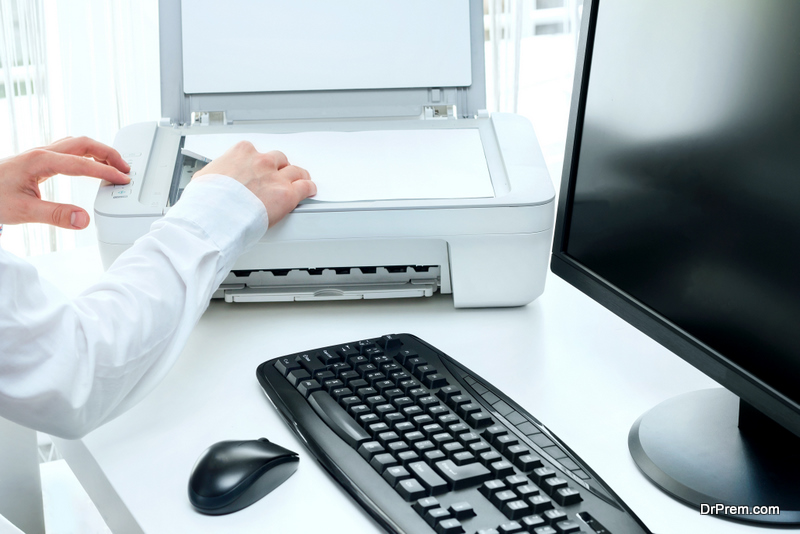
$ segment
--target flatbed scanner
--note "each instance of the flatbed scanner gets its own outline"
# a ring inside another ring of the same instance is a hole
[[[543,292],[553,226],[555,193],[532,126],[520,115],[486,112],[483,7],[482,0],[342,0],[336,1],[160,0],[159,11],[162,120],[121,128],[113,144],[131,166],[131,184],[120,186],[104,183],[98,190],[94,208],[101,258],[106,268],[176,202],[192,174],[204,164],[185,149],[242,138],[265,136],[295,164],[307,168],[320,187],[319,197],[302,202],[239,259],[214,296],[230,302],[259,302],[412,297],[452,292],[455,307],[523,306]],[[380,156],[370,155],[371,198],[345,197],[326,200],[322,191],[337,192],[336,168],[346,169],[349,163],[332,156],[315,168],[284,149],[281,140],[306,139],[320,143],[347,143],[348,134],[355,140],[387,138]],[[459,149],[469,163],[465,169],[478,189],[460,191]],[[474,143],[468,147],[441,147],[438,139],[461,142],[455,132]],[[417,171],[397,170],[400,161],[420,162]],[[453,185],[453,196],[436,187],[441,177]],[[387,187],[412,183],[421,176],[423,180],[411,189]]]

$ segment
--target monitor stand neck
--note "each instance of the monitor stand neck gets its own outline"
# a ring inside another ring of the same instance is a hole
[[[632,427],[629,436],[629,448],[635,462],[645,476],[665,492],[705,514],[743,522],[787,526],[800,524],[800,439],[745,402],[739,402],[739,398],[723,388],[691,392],[665,401],[641,416]],[[769,515],[769,506],[780,507],[780,515]],[[749,507],[748,513],[742,508],[729,507]]]

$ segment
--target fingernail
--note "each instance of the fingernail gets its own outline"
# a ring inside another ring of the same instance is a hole
[[[76,211],[71,214],[70,224],[75,228],[80,229],[84,228],[89,224],[89,219],[88,215],[84,212],[80,211]]]

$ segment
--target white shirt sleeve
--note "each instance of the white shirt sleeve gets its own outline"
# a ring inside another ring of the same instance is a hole
[[[222,175],[207,175],[196,178],[187,186],[179,202],[111,266],[98,282],[71,301],[51,285],[39,278],[34,266],[0,249],[0,416],[59,437],[77,438],[128,409],[153,389],[171,368],[212,295],[232,267],[237,257],[263,236],[269,224],[264,204],[241,183]]]

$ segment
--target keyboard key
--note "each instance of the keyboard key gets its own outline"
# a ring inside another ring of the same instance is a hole
[[[491,450],[479,454],[479,461],[483,464],[487,466],[498,461],[504,460],[503,458],[498,452]]]
[[[447,483],[426,463],[422,461],[410,463],[409,466],[409,470],[420,482],[430,495],[435,495],[443,493],[447,491]]]
[[[580,526],[577,522],[565,520],[555,524],[555,530],[560,534],[570,534],[575,533],[580,531]]]
[[[490,480],[485,482],[480,486],[479,490],[482,495],[489,499],[496,493],[500,491],[503,491],[508,489],[504,482],[500,480]]]
[[[478,429],[494,425],[494,421],[488,412],[481,411],[476,413],[472,413],[467,416],[467,422],[474,428]]]
[[[316,372],[320,372],[326,370],[326,364],[321,361],[316,354],[304,354],[298,357],[297,362],[307,371],[313,376],[314,376]]]
[[[517,495],[512,491],[507,489],[495,493],[491,496],[490,500],[498,509],[502,510],[505,504],[512,501],[517,500]]]
[[[348,364],[340,362],[341,363],[336,363],[328,367],[329,370],[334,373],[337,378],[341,378],[341,374],[346,371],[352,371],[352,368]]]
[[[522,500],[517,499],[504,504],[502,511],[508,519],[517,520],[531,513],[531,509],[528,503]]]
[[[481,406],[476,403],[469,403],[467,404],[463,404],[457,407],[456,411],[461,418],[466,420],[468,416],[473,413],[481,411]]]
[[[359,415],[356,419],[359,424],[363,427],[367,428],[373,436],[375,432],[370,430],[371,425],[376,424],[381,424],[379,418],[376,414],[372,413],[365,413]]]
[[[526,484],[515,488],[516,493],[522,498],[526,498],[534,496],[539,494],[539,489],[532,484],[528,483]]]
[[[421,408],[417,406],[411,406],[404,409],[406,416],[411,418],[411,422],[419,429],[426,425],[430,424],[434,422],[433,418],[430,415],[421,413]],[[419,414],[411,416],[412,413]]]
[[[412,448],[418,452],[419,454],[423,454],[426,450],[436,449],[435,445],[429,440],[420,440],[422,441],[417,441],[412,444]]]
[[[476,458],[471,452],[465,451],[454,453],[451,459],[452,459],[455,464],[459,466],[477,462]]]
[[[539,486],[547,493],[552,496],[555,494],[558,489],[567,487],[568,483],[565,479],[558,477],[551,477],[544,480]]]
[[[442,405],[437,402],[436,404],[431,404],[425,407],[428,414],[438,420],[443,417],[450,415],[452,415],[446,407]]]
[[[332,379],[324,380],[323,385],[324,389],[330,393],[332,390],[344,388],[344,382],[339,379]],[[321,373],[317,378],[319,379],[322,375]]]
[[[353,389],[350,385],[351,382],[357,379],[360,379],[360,375],[351,369],[340,372],[337,377],[344,382],[347,386]]]
[[[349,407],[347,411],[354,417],[356,417],[360,414],[369,412],[369,407],[363,404],[356,404]]]
[[[565,487],[557,490],[553,498],[558,504],[566,506],[570,505],[575,504],[582,501],[582,497],[578,491],[570,487]]]
[[[493,474],[495,478],[502,478],[506,476],[514,474],[514,470],[512,464],[506,460],[501,460],[491,464],[488,466],[490,470]]]
[[[405,365],[406,360],[409,358],[417,357],[418,353],[411,349],[401,349],[395,357],[395,359],[401,363],[401,364]]]
[[[473,508],[469,503],[465,501],[454,503],[449,507],[449,511],[450,511],[454,518],[461,520],[470,518],[475,516],[476,514]]]
[[[437,534],[460,534],[465,532],[459,520],[455,518],[450,518],[442,521],[436,526],[436,530]]]
[[[400,420],[404,420],[403,416],[396,412],[394,406],[390,404],[386,403],[375,406],[374,411],[383,421],[390,425],[394,422]],[[395,416],[391,414],[397,414]]]
[[[297,385],[298,392],[302,394],[304,397],[308,398],[310,394],[322,389],[322,386],[315,380],[304,380]]]
[[[413,506],[414,510],[419,514],[424,516],[425,513],[430,509],[441,507],[439,501],[434,497],[426,497],[417,501]]]
[[[550,498],[544,495],[535,495],[529,498],[528,497],[528,502],[531,506],[533,513],[541,513],[553,508],[553,504]]]
[[[478,463],[474,463],[463,465],[457,465],[451,460],[442,460],[435,464],[436,469],[450,485],[451,489],[457,490],[473,486],[477,486],[491,478],[491,473],[487,468]]]
[[[490,446],[485,440],[480,440],[480,441],[472,443],[467,448],[472,451],[475,455],[479,455],[490,450]]]
[[[543,482],[548,478],[554,477],[558,474],[554,470],[548,467],[542,467],[534,470],[530,477],[533,481],[541,487]]]
[[[355,391],[356,396],[357,396],[363,400],[371,396],[377,395],[377,390],[371,387],[362,387]]]
[[[515,534],[520,533],[525,531],[523,529],[519,522],[514,521],[510,521],[512,522],[505,523],[499,526],[498,530],[500,534]]]
[[[412,372],[413,375],[420,380],[423,380],[426,376],[434,374],[438,371],[436,368],[430,365],[420,365],[415,368]]]
[[[403,365],[407,370],[413,374],[418,367],[427,365],[428,362],[422,358],[418,357],[412,357],[406,359]]]
[[[557,534],[556,530],[549,526],[542,526],[544,527],[539,527],[533,530],[534,534]]]
[[[324,384],[329,380],[336,379],[335,374],[329,370],[325,370],[321,372],[315,373],[314,377],[319,383]]]
[[[525,516],[519,521],[528,532],[533,532],[535,528],[538,528],[546,525],[545,520],[539,515],[535,514],[533,515]]]
[[[456,410],[459,406],[463,404],[468,404],[473,402],[472,398],[466,395],[460,394],[455,395],[451,395],[446,403],[451,409]]]
[[[392,431],[388,431],[379,434],[375,439],[385,447],[391,442],[400,440],[399,436],[396,432]]]
[[[420,430],[425,436],[426,438],[430,438],[432,435],[440,433],[444,431],[441,425],[437,423],[432,423],[423,426]]]
[[[466,446],[474,442],[480,441],[480,437],[474,432],[464,432],[456,434],[456,439],[461,443]],[[452,432],[454,430],[448,429]]]
[[[376,441],[369,441],[361,444],[358,450],[359,454],[363,457],[368,461],[370,461],[374,455],[385,452],[385,448],[381,444]]]
[[[447,459],[445,454],[441,450],[431,449],[433,450],[428,450],[423,453],[423,458],[429,465],[433,466],[436,462],[441,461]]]
[[[528,454],[521,456],[512,462],[523,472],[528,472],[532,470],[543,466],[543,462],[538,456],[531,454]]]
[[[430,440],[435,444],[437,448],[441,448],[444,444],[453,440],[454,439],[449,433],[445,432],[441,432],[431,436]]]
[[[407,467],[409,463],[415,462],[420,460],[420,457],[418,453],[412,450],[405,450],[401,452],[396,455],[398,460],[402,465]]]
[[[343,359],[347,359],[349,357],[354,356],[359,354],[358,350],[350,345],[343,345],[336,349],[336,351]]]
[[[378,394],[383,395],[388,390],[396,389],[394,382],[387,380],[382,380],[377,382],[372,386],[377,390]]]
[[[449,385],[441,388],[436,394],[438,398],[447,404],[450,398],[455,395],[461,395],[461,390],[456,386]]]
[[[551,525],[554,525],[559,522],[563,521],[567,519],[567,515],[564,511],[557,509],[551,509],[546,511],[542,514],[545,521]]]
[[[427,491],[416,478],[410,478],[400,481],[396,488],[397,491],[406,501],[411,502],[427,495]]]
[[[298,384],[303,381],[311,378],[311,376],[306,370],[302,369],[296,369],[289,372],[286,377],[293,386],[297,387]]]
[[[283,357],[278,359],[275,363],[275,367],[284,377],[291,371],[296,369],[300,369],[300,365],[296,362],[294,358],[288,357]]]
[[[398,465],[398,461],[389,453],[379,453],[374,456],[370,462],[370,464],[380,475],[389,467],[393,466]]]
[[[463,423],[457,423],[455,424],[450,424],[449,426],[446,424],[448,432],[449,432],[455,436],[459,434],[470,432],[471,428],[469,426]]]
[[[375,407],[381,404],[386,404],[386,400],[383,396],[379,395],[375,395],[365,398],[363,402],[373,410],[376,408]],[[391,410],[394,411],[394,409],[390,407]]]
[[[409,444],[403,441],[395,441],[387,444],[387,450],[396,457],[401,452],[409,449]]]
[[[504,435],[498,436],[494,443],[495,447],[502,453],[500,454],[505,454],[507,449],[513,445],[517,445],[519,442],[516,436],[508,434]]]
[[[452,518],[451,514],[447,509],[440,507],[436,508],[432,508],[426,511],[424,518],[430,526],[435,528],[438,523],[446,519]]]
[[[485,440],[491,444],[493,444],[495,439],[500,436],[508,433],[507,429],[503,426],[498,424],[499,425],[493,425],[484,429],[481,435]]]
[[[392,400],[392,404],[399,410],[402,410],[404,407],[413,405],[414,401],[408,396],[401,397],[397,397]]]
[[[410,474],[405,467],[399,465],[397,466],[393,466],[386,469],[383,474],[383,478],[394,488],[399,482],[412,476]]]
[[[434,373],[423,377],[422,381],[428,388],[433,389],[439,388],[448,384],[446,377],[442,374],[438,373]]]
[[[349,396],[353,396],[353,391],[348,388],[344,387],[342,388],[338,388],[330,391],[331,396],[338,402],[344,397]]]
[[[524,485],[529,484],[529,482],[527,478],[521,475],[510,475],[505,478],[505,482],[509,487],[514,488]]]
[[[374,437],[381,433],[388,431],[390,428],[386,423],[382,422],[379,422],[372,424],[367,427],[367,431]],[[376,415],[374,414],[366,414],[369,415]]]

